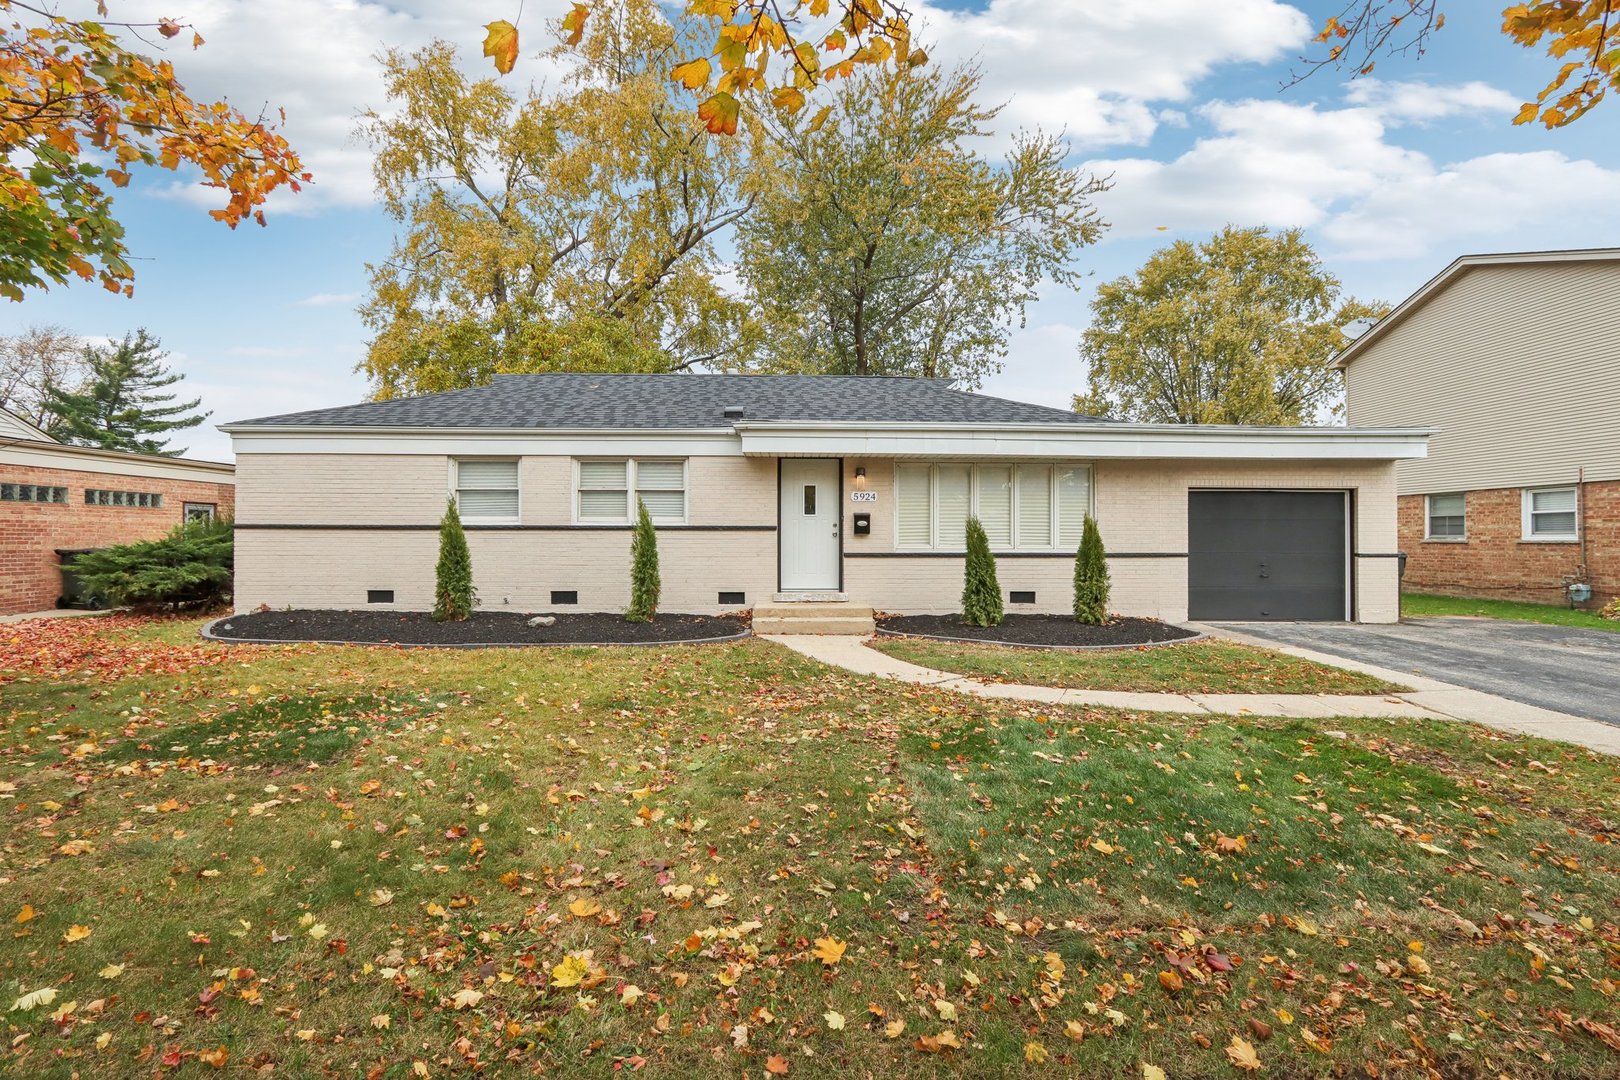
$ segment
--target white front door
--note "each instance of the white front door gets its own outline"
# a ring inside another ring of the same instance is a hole
[[[841,519],[839,462],[835,459],[785,459],[780,462],[780,590],[785,591],[837,591],[840,586],[840,529]]]

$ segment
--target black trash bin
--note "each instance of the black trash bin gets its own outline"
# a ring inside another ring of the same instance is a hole
[[[72,567],[79,556],[98,550],[99,549],[57,549],[56,553],[60,560],[62,584],[61,593],[57,601],[57,608],[97,609],[105,606],[103,598],[90,594]]]

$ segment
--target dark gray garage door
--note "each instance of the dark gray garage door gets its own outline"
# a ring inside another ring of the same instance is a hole
[[[1344,620],[1346,613],[1346,496],[1344,492],[1196,491],[1189,493],[1189,617],[1196,620]]]

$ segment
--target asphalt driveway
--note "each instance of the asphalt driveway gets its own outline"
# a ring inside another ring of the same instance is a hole
[[[1337,623],[1225,623],[1217,625],[1255,638],[1313,650],[1463,686],[1543,708],[1620,725],[1620,633],[1485,618],[1439,617],[1408,620],[1392,625]]]

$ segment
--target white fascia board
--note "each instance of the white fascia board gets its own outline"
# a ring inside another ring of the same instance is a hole
[[[335,454],[481,456],[565,456],[634,455],[741,456],[739,438],[728,430],[704,429],[639,430],[621,431],[596,429],[564,430],[421,429],[237,428],[226,425],[220,428],[231,435],[235,454]]]
[[[940,458],[1141,459],[1202,458],[1226,459],[1393,460],[1426,457],[1429,429],[1389,428],[1282,428],[1206,425],[1071,424],[982,426],[974,425],[886,425],[861,428],[828,425],[745,423],[738,425],[744,455],[783,456],[852,456]]]
[[[125,453],[51,442],[0,443],[0,466],[9,465],[133,477],[234,485],[234,466],[224,463]]]

